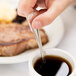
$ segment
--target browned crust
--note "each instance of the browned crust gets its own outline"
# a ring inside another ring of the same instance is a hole
[[[6,24],[8,25],[4,24],[0,25],[0,44],[3,43],[7,43],[7,45],[0,45],[0,55],[3,56],[13,56],[21,53],[22,52],[23,52],[29,49],[33,49],[38,47],[34,34],[31,32],[29,26],[27,26],[15,23],[10,23],[12,24]],[[48,37],[44,30],[42,29],[41,28],[40,32],[42,43],[42,44],[46,44],[48,41]],[[18,43],[8,45],[8,43],[17,42],[21,40],[23,39],[24,39],[24,40]]]

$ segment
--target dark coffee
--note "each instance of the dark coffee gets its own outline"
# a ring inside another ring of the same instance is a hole
[[[42,58],[39,59],[35,62],[34,67],[34,68],[40,75],[45,76],[67,76],[71,74],[72,70],[71,64],[66,60],[63,58],[62,58],[55,56],[45,56],[45,63],[43,63]]]

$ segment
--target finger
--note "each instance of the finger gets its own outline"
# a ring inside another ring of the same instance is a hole
[[[31,24],[33,20],[40,14],[44,13],[47,9],[43,9],[39,11],[35,11],[31,14],[33,14],[30,20]]]
[[[37,0],[37,5],[42,8],[46,8],[46,5],[45,0]]]
[[[33,7],[35,6],[37,0],[19,0],[18,10],[18,14],[21,16],[27,17],[30,13],[34,11]]]
[[[33,20],[32,24],[33,28],[35,28],[35,29],[40,28],[51,23],[69,5],[69,1],[65,0],[60,2],[60,3],[55,1],[55,3],[53,2],[53,3],[45,13],[39,15]],[[57,0],[58,1],[58,0]],[[66,1],[66,2],[65,1]],[[66,4],[65,4],[66,3]]]

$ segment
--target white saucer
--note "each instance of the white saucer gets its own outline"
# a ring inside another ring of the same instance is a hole
[[[60,17],[56,18],[56,19],[53,23],[48,26],[44,27],[45,30],[48,36],[49,40],[49,41],[45,46],[44,44],[43,48],[53,48],[57,46],[61,40],[63,36],[64,32],[64,27]],[[8,57],[0,57],[0,64],[8,64],[19,63],[28,61],[30,55],[33,55],[30,53],[35,53],[35,52],[39,50],[37,49],[33,49],[35,50],[31,50],[25,51],[25,52],[20,54],[16,56]]]

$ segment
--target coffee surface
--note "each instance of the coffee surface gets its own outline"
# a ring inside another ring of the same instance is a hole
[[[71,74],[72,70],[72,68],[69,62],[66,60],[62,58],[54,56],[45,56],[45,63],[43,63],[42,58],[39,59],[35,62],[34,67],[34,68],[40,75],[45,76],[69,76]]]

